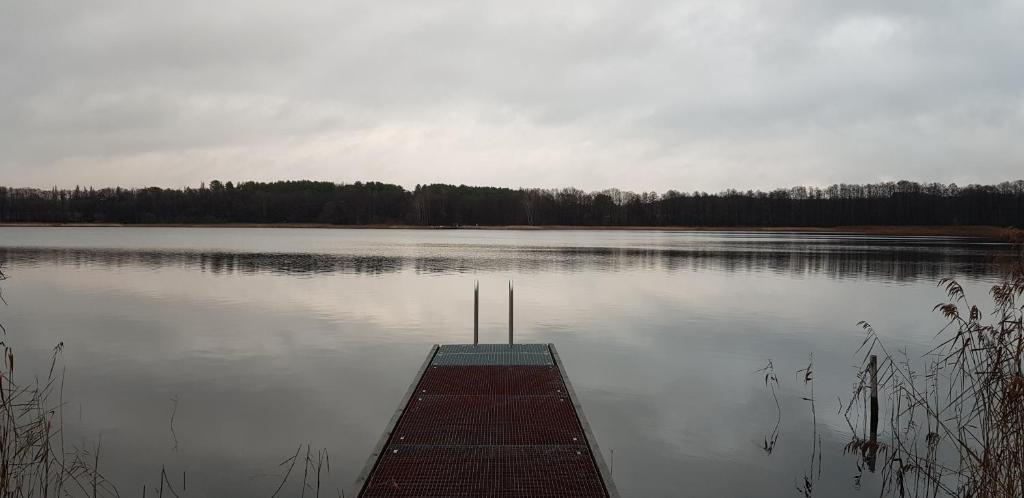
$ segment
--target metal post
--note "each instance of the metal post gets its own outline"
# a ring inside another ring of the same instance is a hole
[[[474,288],[474,327],[473,344],[476,345],[478,344],[479,334],[479,282],[477,281]]]
[[[511,346],[513,343],[513,285],[511,281],[509,283],[509,331],[509,345]]]

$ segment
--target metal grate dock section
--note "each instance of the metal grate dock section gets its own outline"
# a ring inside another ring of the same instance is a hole
[[[541,344],[489,345],[446,345],[433,348],[357,482],[359,497],[619,497],[553,345]]]
[[[484,345],[449,345],[439,346],[437,353],[432,362],[432,366],[514,366],[537,365],[554,365],[552,356],[548,345],[540,344],[488,344]]]

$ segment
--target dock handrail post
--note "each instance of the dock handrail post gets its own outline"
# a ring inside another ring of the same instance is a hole
[[[508,326],[509,338],[509,345],[511,346],[513,343],[513,284],[511,280],[509,283],[509,322]]]
[[[474,289],[474,315],[473,344],[476,345],[478,344],[479,336],[479,283],[480,282],[476,281]]]

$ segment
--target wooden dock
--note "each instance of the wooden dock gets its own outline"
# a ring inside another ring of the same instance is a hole
[[[615,498],[619,497],[555,347],[549,344],[434,345],[355,485],[360,497],[596,497]]]

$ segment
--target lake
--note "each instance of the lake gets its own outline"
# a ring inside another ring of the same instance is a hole
[[[100,470],[128,497],[159,484],[161,468],[192,497],[271,496],[286,469],[278,465],[304,444],[330,452],[330,475],[323,478],[325,494],[355,496],[352,484],[432,344],[472,342],[473,282],[480,281],[480,342],[501,342],[507,339],[507,282],[516,283],[515,340],[556,344],[623,497],[723,496],[793,496],[810,463],[813,428],[806,387],[796,374],[813,359],[818,431],[822,439],[821,478],[815,482],[816,496],[877,496],[877,477],[867,473],[855,484],[856,458],[842,454],[851,434],[840,405],[848,399],[862,358],[856,353],[865,335],[856,322],[869,320],[890,348],[923,353],[945,322],[931,308],[945,297],[937,280],[956,276],[981,303],[1001,268],[993,256],[1008,250],[1004,245],[937,238],[884,238],[816,234],[608,231],[359,230],[192,228],[0,228],[0,264],[8,275],[0,317],[18,361],[18,379],[45,376],[51,349],[63,341],[65,441],[93,451],[101,440]],[[781,434],[771,455],[762,447],[779,416],[761,369],[771,360],[780,379]],[[284,493],[298,495],[298,484],[287,484]]]

